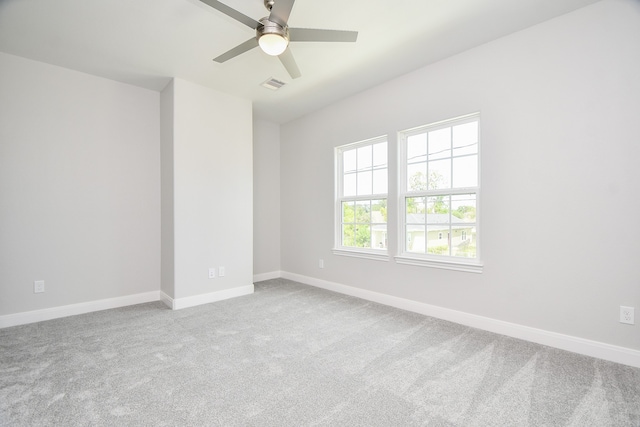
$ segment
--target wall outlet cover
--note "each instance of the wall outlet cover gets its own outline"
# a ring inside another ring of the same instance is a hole
[[[34,281],[34,293],[41,293],[45,292],[45,284],[44,280],[36,280],[38,281]]]
[[[620,306],[620,323],[631,324],[632,326],[635,322],[634,315],[634,307]]]

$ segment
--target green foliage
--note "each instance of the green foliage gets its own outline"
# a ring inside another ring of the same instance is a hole
[[[449,197],[441,195],[440,196],[430,197],[428,201],[427,213],[436,214],[449,214],[449,202],[448,204]]]
[[[385,223],[388,222],[387,217],[387,201],[386,199],[383,199],[379,200],[373,200],[372,203],[372,211],[375,212],[379,212],[381,215]]]
[[[368,248],[371,247],[371,225],[372,210],[380,213],[385,222],[387,221],[387,201],[383,199],[382,200],[351,202],[345,202],[342,206],[342,217],[343,221],[342,236],[342,242],[343,246]]]
[[[342,222],[345,223],[353,223],[355,220],[355,210],[353,206],[353,203],[349,202],[343,202],[342,205]]]
[[[475,222],[476,218],[476,208],[473,206],[459,206],[456,210],[452,211],[452,215],[470,222]]]
[[[430,171],[429,173],[428,180],[423,172],[416,172],[408,178],[408,186],[409,190],[414,191],[423,191],[429,189],[438,189],[445,188],[445,178],[437,171]]]
[[[356,228],[356,247],[371,247],[371,234],[369,225],[357,225]]]
[[[454,256],[471,258],[475,258],[476,256],[476,246],[475,242],[471,243],[466,243],[458,246],[455,250]]]
[[[422,191],[427,189],[427,184],[425,176],[422,172],[415,172],[409,179],[408,186],[409,190],[416,191]]]
[[[444,245],[439,246],[429,247],[428,246],[427,251],[430,254],[444,255],[448,255],[448,246]]]
[[[355,209],[355,223],[363,223],[367,224],[371,222],[371,209],[370,202],[369,201],[365,202],[356,202]]]
[[[414,198],[406,198],[406,209],[407,213],[412,214],[420,214],[425,213],[425,197],[416,197]]]
[[[350,247],[354,247],[355,245],[355,226],[352,224],[343,224],[342,235],[342,245],[345,246]]]

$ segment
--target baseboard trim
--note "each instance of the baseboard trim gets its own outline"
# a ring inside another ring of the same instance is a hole
[[[160,291],[159,298],[166,306],[172,309],[173,309],[174,301],[174,299],[162,291]]]
[[[159,291],[148,292],[87,302],[31,311],[0,316],[0,328],[4,328],[65,317],[127,306],[156,301],[160,299]]]
[[[283,272],[281,277],[316,287],[360,298],[374,302],[464,325],[544,345],[588,356],[636,367],[640,367],[640,351],[554,332],[539,329],[485,317],[436,306],[423,303],[324,280],[288,272]]]
[[[174,310],[182,309],[210,303],[251,294],[254,292],[254,286],[252,283],[251,285],[241,286],[209,293],[180,298],[171,298],[162,292],[159,298]]]
[[[253,281],[254,283],[262,281],[280,278],[282,277],[282,272],[280,271],[275,271],[271,272],[258,274],[253,275]]]

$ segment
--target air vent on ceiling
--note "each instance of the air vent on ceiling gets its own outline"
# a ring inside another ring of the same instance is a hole
[[[271,77],[260,85],[271,90],[277,90],[281,88],[281,87],[285,85],[285,83],[276,79],[272,78]]]

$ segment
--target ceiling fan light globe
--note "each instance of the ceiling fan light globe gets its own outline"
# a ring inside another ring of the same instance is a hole
[[[279,34],[263,34],[258,41],[260,48],[267,54],[273,56],[277,56],[283,53],[286,49],[288,45],[288,40]]]

